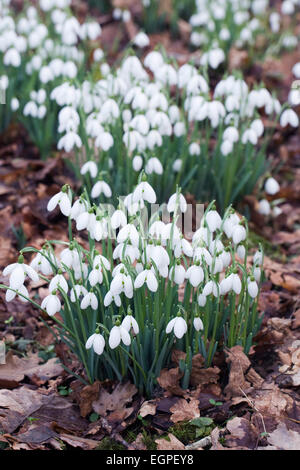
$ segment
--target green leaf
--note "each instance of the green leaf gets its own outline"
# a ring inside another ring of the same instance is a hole
[[[191,424],[200,428],[202,427],[209,426],[213,423],[213,420],[211,418],[207,417],[198,417],[200,418],[196,418],[190,421],[190,425]]]

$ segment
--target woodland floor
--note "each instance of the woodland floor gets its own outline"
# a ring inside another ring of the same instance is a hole
[[[252,449],[300,449],[300,175],[300,137],[297,131],[283,131],[278,127],[268,151],[268,157],[278,171],[277,178],[281,186],[280,196],[286,201],[281,205],[282,213],[275,221],[269,223],[256,211],[257,201],[255,194],[246,198],[245,202],[251,209],[251,235],[254,247],[261,241],[266,252],[264,268],[268,280],[264,282],[260,298],[260,310],[265,312],[262,328],[248,358],[238,346],[217,357],[212,368],[204,369],[200,355],[194,358],[190,390],[182,390],[180,386],[179,352],[174,352],[172,369],[162,372],[156,394],[150,402],[140,397],[132,384],[96,383],[91,386],[85,386],[62,368],[56,357],[80,374],[80,366],[61,344],[55,344],[52,335],[32,305],[14,301],[7,304],[4,299],[4,292],[0,290],[0,339],[4,338],[8,346],[7,364],[0,366],[0,449],[132,449]],[[18,125],[12,125],[0,139],[0,269],[15,260],[19,249],[26,245],[40,247],[45,239],[66,239],[65,221],[56,213],[47,213],[46,206],[50,196],[58,191],[66,181],[74,188],[76,184],[64,161],[64,156],[58,153],[44,162],[39,159],[38,151],[31,144],[24,130]],[[244,70],[248,83],[263,81],[278,92],[281,99],[285,100],[292,81],[291,66],[300,60],[300,49],[292,53],[286,54],[279,60],[270,60]],[[134,23],[122,30],[108,15],[99,18],[103,28],[102,43],[104,49],[118,36],[118,46],[109,58],[111,62],[118,60],[123,46],[133,34]],[[150,36],[152,46],[160,42],[179,63],[187,61],[191,54],[185,42],[184,33],[175,42],[166,31]],[[32,288],[31,296],[46,287],[41,282]],[[233,52],[231,60],[241,60]]]

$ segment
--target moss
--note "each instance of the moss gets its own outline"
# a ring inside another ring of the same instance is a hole
[[[96,450],[126,450],[126,448],[121,444],[117,443],[109,438],[110,437],[106,437],[104,438],[103,438]]]
[[[184,421],[184,422],[177,423],[173,426],[169,428],[168,432],[172,434],[179,440],[184,444],[187,444],[192,442],[196,440],[196,435],[197,427],[193,425],[191,425],[188,421]]]
[[[157,444],[155,443],[155,439],[159,436],[155,435],[152,435],[145,430],[142,431],[143,437],[143,442],[147,448],[147,450],[156,450],[157,448]]]

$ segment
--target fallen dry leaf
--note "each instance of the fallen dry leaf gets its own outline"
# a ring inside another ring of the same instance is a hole
[[[126,384],[118,383],[117,385],[111,393],[110,393],[103,387],[100,389],[99,398],[92,403],[93,410],[102,417],[107,417],[108,422],[113,423],[122,421],[129,417],[133,411],[133,407],[127,407],[128,403],[132,402],[133,396],[138,392],[135,386],[129,382],[125,383]]]
[[[189,421],[200,416],[199,405],[199,400],[192,398],[188,400],[181,398],[169,409],[172,414],[170,420],[175,423],[182,421]]]
[[[232,348],[227,350],[226,355],[227,353],[226,362],[230,365],[230,369],[228,385],[226,386],[224,391],[227,398],[239,396],[246,392],[250,389],[252,385],[255,387],[259,387],[263,383],[263,379],[257,374],[253,368],[251,368],[251,363],[248,357],[244,354],[242,346],[237,345]]]
[[[173,395],[184,396],[184,392],[180,386],[179,382],[183,375],[183,374],[178,367],[170,369],[162,369],[161,373],[157,380],[159,384],[168,394]]]
[[[276,446],[277,449],[282,450],[300,450],[300,433],[292,430],[288,430],[285,423],[281,422],[278,426],[276,430],[269,434],[268,441],[271,445]]]
[[[185,448],[184,444],[176,438],[173,434],[169,433],[168,436],[168,440],[164,438],[160,438],[155,440],[155,442],[157,445],[157,450],[168,450],[166,451],[173,450],[184,450]]]

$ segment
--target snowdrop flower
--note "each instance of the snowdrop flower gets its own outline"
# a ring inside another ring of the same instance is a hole
[[[6,294],[5,296],[6,302],[10,302],[11,301],[17,296],[21,301],[25,303],[29,301],[26,299],[30,296],[29,295],[28,291],[24,285],[21,285],[18,289],[14,290],[8,289],[6,290]]]
[[[239,225],[240,220],[237,214],[236,213],[232,213],[234,214],[231,214],[227,217],[226,218],[223,225],[223,229],[227,237],[230,238],[232,237],[232,233],[234,228],[238,223]]]
[[[258,141],[258,137],[256,131],[255,133],[254,129],[250,128],[245,131],[242,136],[242,142],[243,144],[252,143],[250,144],[256,145]]]
[[[238,295],[240,294],[242,286],[241,281],[238,274],[236,273],[232,273],[230,276],[232,280],[232,290]]]
[[[88,279],[92,287],[96,285],[97,284],[102,284],[103,280],[103,274],[98,264],[94,269],[90,271]]]
[[[71,289],[70,294],[70,299],[72,302],[76,302],[76,298],[79,299],[81,295],[82,296],[85,296],[88,292],[86,288],[82,285],[81,284],[77,284]]]
[[[297,115],[294,110],[290,109],[285,109],[281,115],[280,120],[280,125],[283,127],[285,127],[289,125],[293,127],[298,127],[299,123],[299,119]]]
[[[166,333],[169,334],[173,330],[175,336],[179,339],[181,339],[187,331],[187,326],[186,321],[180,316],[178,316],[169,321],[166,328]]]
[[[201,331],[205,328],[204,327],[202,320],[199,317],[195,317],[193,321],[193,324],[196,331]]]
[[[122,210],[118,209],[113,214],[111,218],[111,226],[114,230],[118,228],[123,227],[127,224],[127,220],[126,216]]]
[[[248,292],[251,298],[256,298],[258,294],[258,287],[257,282],[256,282],[254,277],[250,277],[252,278],[248,279],[248,287],[247,285]]]
[[[186,201],[184,197],[180,192],[180,194],[174,193],[169,199],[167,206],[167,209],[169,213],[175,212],[176,208],[178,207],[182,213],[185,213],[187,209],[187,205]]]
[[[98,306],[98,300],[95,294],[91,291],[84,296],[81,302],[80,307],[83,310],[88,309],[86,308],[90,307],[94,310],[97,310]]]
[[[199,265],[192,265],[194,266],[190,266],[186,272],[186,277],[189,281],[193,287],[198,287],[199,284],[203,281],[204,277],[204,273],[202,267]]]
[[[242,245],[238,245],[237,250],[237,254],[241,260],[244,260],[245,259],[246,249],[245,251],[245,246],[241,244]]]
[[[55,290],[55,291],[59,288],[61,288],[67,295],[68,291],[68,285],[66,280],[63,275],[61,270],[59,270],[57,275],[52,278],[49,285],[49,291],[51,292]]]
[[[229,292],[231,291],[232,287],[232,277],[230,276],[226,276],[220,283],[220,293],[221,295],[225,295]]]
[[[146,174],[150,174],[154,173],[159,175],[163,174],[163,168],[161,162],[155,157],[153,157],[149,159],[146,164],[145,169]]]
[[[93,161],[87,161],[82,167],[80,173],[83,175],[87,174],[85,173],[90,173],[90,175],[92,178],[96,178],[98,171],[97,164]]]
[[[226,156],[232,152],[233,148],[233,142],[229,140],[224,140],[221,145],[220,150],[221,148],[221,153],[225,156]]]
[[[101,355],[103,352],[105,346],[105,342],[104,337],[100,334],[98,328],[95,333],[88,338],[85,345],[86,349],[88,349],[93,348],[94,352],[99,355]]]
[[[202,294],[199,294],[198,299],[198,304],[200,307],[204,307],[206,304],[207,299],[206,294],[205,296],[202,292]]]
[[[204,287],[203,290],[202,294],[206,297],[211,294],[213,294],[216,299],[219,295],[219,285],[215,282],[211,280],[207,282]]]
[[[264,188],[266,193],[270,195],[274,195],[279,192],[280,188],[280,187],[278,183],[274,178],[271,177],[266,180]]]
[[[233,227],[232,235],[232,239],[234,243],[234,244],[238,245],[238,244],[246,239],[246,229],[239,223]]]
[[[51,294],[45,297],[42,302],[41,307],[43,309],[47,312],[49,316],[53,316],[61,310],[61,304],[60,300],[56,294],[56,293],[55,289]]]
[[[30,264],[30,265],[35,271],[40,272],[46,276],[53,274],[53,270],[51,264],[48,260],[43,253],[39,252],[33,259]]]
[[[169,269],[169,279],[175,282],[175,283],[179,285],[184,283],[186,272],[184,268],[181,264],[177,264],[181,262],[179,261],[178,260],[174,267],[171,267],[170,271]]]
[[[145,58],[144,63],[146,67],[147,67],[153,72],[159,68],[164,64],[164,60],[162,54],[157,51],[151,51]]]
[[[148,182],[144,180],[140,182],[136,188],[133,193],[133,202],[137,202],[141,200],[146,201],[152,204],[156,203],[156,196],[155,192]]]
[[[136,335],[139,333],[139,327],[137,322],[130,312],[124,318],[121,325],[129,332],[131,329],[131,327]]]
[[[120,307],[121,305],[121,299],[119,295],[117,294],[111,294],[113,293],[109,290],[106,294],[103,302],[105,307],[108,307],[113,301],[117,307]]]
[[[158,288],[158,283],[156,278],[155,275],[151,269],[146,269],[141,272],[138,275],[135,280],[134,285],[136,289],[141,287],[144,283],[146,283],[149,290],[153,292],[156,292]]]
[[[220,229],[222,222],[222,220],[220,216],[216,210],[212,209],[206,214],[205,219],[206,222],[211,233],[215,232],[218,229]]]
[[[173,245],[174,253],[175,257],[178,258],[183,254],[184,254],[189,257],[192,257],[193,253],[193,251],[192,247],[188,241],[185,238],[181,237],[180,236],[180,240],[176,239],[173,241]]]
[[[124,271],[124,267],[118,272],[120,273],[116,274],[112,281],[110,286],[110,290],[113,295],[120,295],[123,291],[127,298],[132,298],[133,296],[133,285],[131,277]]]
[[[150,42],[149,37],[144,32],[140,31],[134,38],[133,41],[134,45],[135,45],[140,48],[144,48],[148,46],[149,46]]]
[[[266,216],[270,215],[271,211],[271,207],[269,201],[265,199],[259,201],[258,205],[258,209],[257,209],[259,213]]]
[[[125,327],[121,325],[116,324],[111,330],[110,332],[109,341],[109,345],[111,349],[114,349],[119,346],[119,345],[121,341],[123,342],[125,346],[129,346],[131,343],[131,341],[129,333]]]
[[[109,198],[112,196],[112,192],[110,187],[105,181],[101,180],[99,180],[93,187],[91,193],[91,197],[95,199],[96,198],[97,198],[103,193],[105,197]]]
[[[294,75],[296,78],[300,78],[300,62],[297,63],[293,66],[292,71]]]
[[[67,153],[71,151],[74,147],[75,145],[78,149],[82,146],[82,142],[80,136],[71,130],[70,132],[67,132],[63,137],[62,136],[58,142],[57,147],[59,150],[64,149]]]
[[[199,144],[195,142],[193,143],[191,143],[189,147],[189,151],[190,155],[194,156],[195,155],[200,155],[201,153],[201,149]]]
[[[19,255],[18,262],[8,265],[3,271],[3,276],[10,276],[9,280],[10,284],[10,287],[16,290],[20,289],[24,282],[27,275],[35,282],[39,282],[39,277],[35,270],[30,266],[24,263],[24,259],[23,255]]]
[[[53,211],[56,207],[58,204],[63,215],[67,217],[70,215],[71,211],[71,202],[70,198],[68,194],[68,186],[66,185],[64,186],[63,186],[61,191],[53,196],[49,201],[47,205],[47,210],[49,211]]]
[[[133,158],[132,163],[133,168],[136,172],[140,171],[143,165],[143,160],[141,156],[137,155]],[[148,173],[147,170],[146,173]]]

